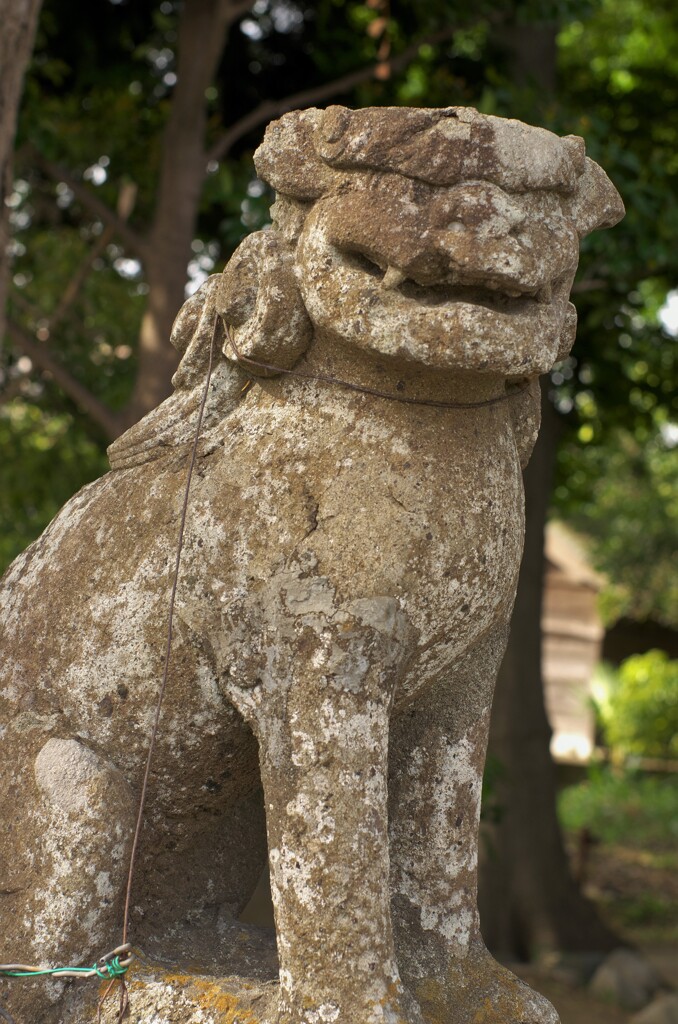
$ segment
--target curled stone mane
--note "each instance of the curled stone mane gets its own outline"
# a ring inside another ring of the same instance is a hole
[[[175,397],[116,442],[109,451],[114,467],[130,466],[187,441],[187,413],[195,408],[215,315],[230,328],[213,386],[220,400],[211,403],[207,426],[238,404],[242,382],[238,361],[245,356],[248,376],[272,376],[261,364],[290,370],[304,355],[322,328],[327,336],[412,364],[431,362],[465,371],[498,372],[510,380],[534,378],[568,353],[574,339],[577,315],[568,298],[578,253],[578,239],[596,228],[614,225],[624,212],[620,197],[602,169],[585,155],[584,140],[576,136],[560,137],[545,129],[459,107],[436,109],[377,107],[356,110],[334,106],[289,112],[269,125],[254,158],[258,175],[276,191],[271,228],[246,236],[221,274],[209,280],[179,313],[171,338],[183,357],[174,381]],[[328,321],[321,309],[330,295],[332,313]],[[321,276],[324,283],[316,295],[313,282]]]
[[[618,194],[600,168],[585,156],[585,141],[577,136],[559,137],[549,131],[514,120],[481,114],[469,106],[428,109],[383,107],[352,110],[338,105],[322,110],[314,108],[289,113],[269,125],[254,158],[257,172],[279,195],[306,203],[347,188],[364,188],[375,173],[394,174],[442,187],[473,180],[492,182],[508,192],[522,193],[534,190],[562,192],[573,208],[580,237],[599,227],[613,226],[623,213]]]

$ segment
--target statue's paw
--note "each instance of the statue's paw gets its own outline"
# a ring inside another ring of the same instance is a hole
[[[332,1001],[319,1003],[312,999],[305,1006],[283,1009],[273,1018],[273,1024],[425,1024],[418,1007],[411,998],[406,995],[404,1000],[390,998],[377,1000],[343,999],[341,1006],[338,1002]]]
[[[485,948],[481,947],[472,951],[467,957],[453,962],[444,985],[433,979],[423,981],[417,987],[416,992],[426,1024],[560,1024],[559,1016],[550,1002],[494,960]]]

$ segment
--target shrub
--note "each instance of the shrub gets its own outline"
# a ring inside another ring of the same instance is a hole
[[[560,793],[558,806],[561,821],[566,831],[576,833],[585,827],[605,844],[619,844],[635,848],[671,852],[671,865],[678,840],[678,785],[675,776],[660,777],[643,775],[634,771],[616,771],[606,766],[593,766],[586,781],[566,788]]]
[[[671,660],[664,651],[652,650],[644,654],[632,656],[623,662],[615,678],[610,680],[608,698],[600,709],[606,742],[614,752],[626,756],[637,756],[678,759],[678,660]]]

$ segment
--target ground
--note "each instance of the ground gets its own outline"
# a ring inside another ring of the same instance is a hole
[[[579,793],[572,792],[561,812],[566,824],[579,826],[568,831],[568,844],[576,871],[581,869],[581,825],[598,830],[583,863],[585,893],[597,904],[602,915],[626,943],[632,945],[652,963],[669,985],[675,986],[678,957],[678,848],[675,841],[678,824],[676,813],[676,780],[674,776],[638,786],[636,780],[618,779],[613,783],[607,778],[581,785]],[[525,980],[551,1000],[561,1016],[561,1024],[627,1024],[634,1015],[592,996],[585,988],[576,988],[554,977],[547,967],[519,965],[511,967]],[[600,817],[606,811],[606,821]]]
[[[632,1020],[633,1014],[593,996],[585,988],[574,988],[549,976],[548,972],[535,967],[522,965],[514,968],[517,974],[549,999],[558,1011],[561,1018],[561,1024],[627,1024]],[[645,955],[667,980],[675,979],[675,964],[678,960],[678,944],[671,946],[658,946],[640,947],[640,951]]]
[[[536,968],[515,968],[521,977],[550,1000],[557,1010],[561,1019],[561,1024],[626,1024],[632,1016],[618,1008],[593,997],[584,989],[574,989],[547,976]]]

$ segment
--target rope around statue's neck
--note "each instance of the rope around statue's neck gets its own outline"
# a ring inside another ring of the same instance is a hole
[[[495,405],[513,398],[526,390],[530,383],[520,384],[504,394],[487,399],[469,402],[459,402],[410,397],[391,392],[386,392],[329,375],[314,374],[299,370],[285,368],[254,359],[244,355],[239,351],[229,325],[224,324],[228,341],[235,355],[235,361],[244,368],[251,366],[276,373],[338,386],[351,390],[406,404],[418,405],[444,409],[472,409]]]

